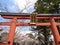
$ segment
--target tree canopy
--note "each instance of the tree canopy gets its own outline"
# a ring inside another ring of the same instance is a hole
[[[37,0],[36,4],[35,5],[35,10],[36,8],[35,12],[40,13],[59,13],[59,8],[60,0]]]

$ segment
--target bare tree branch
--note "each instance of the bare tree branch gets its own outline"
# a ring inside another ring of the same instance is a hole
[[[25,10],[29,8],[31,5],[32,7],[31,1],[27,0],[26,1],[26,5],[24,5],[25,7],[19,12],[21,13]]]

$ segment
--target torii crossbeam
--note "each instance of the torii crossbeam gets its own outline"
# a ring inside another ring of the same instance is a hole
[[[30,15],[32,14],[24,13],[8,13],[2,12],[4,13],[1,12],[0,14],[3,18],[8,19],[12,19],[12,21],[10,22],[0,22],[0,25],[6,26],[10,26],[10,31],[8,35],[8,38],[6,42],[8,42],[4,45],[13,45],[14,35],[16,27],[17,26],[33,26],[31,25],[38,26],[51,26],[52,32],[54,37],[55,43],[56,45],[60,45],[60,36],[58,31],[57,26],[60,26],[60,23],[54,21],[58,19],[60,20],[60,14],[37,14],[37,15],[36,19],[40,19],[41,21],[41,19],[45,20],[49,19],[49,22],[44,22],[40,23],[36,22],[35,24],[32,24],[25,22],[22,23],[17,21],[19,19],[30,19]],[[0,45],[2,45],[1,43]]]

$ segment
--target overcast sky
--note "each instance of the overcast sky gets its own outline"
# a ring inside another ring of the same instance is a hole
[[[28,8],[23,11],[24,12],[33,12],[34,10],[34,5],[37,0],[14,0],[15,4],[19,5],[18,6],[21,10],[25,8],[26,7]]]
[[[28,13],[32,13],[34,10],[34,5],[37,0],[0,0],[0,2],[3,6],[2,7],[6,6],[7,8],[8,6],[8,11],[11,12],[18,12],[22,10],[26,7],[28,7],[22,12]],[[0,5],[0,7],[1,7],[1,6]]]

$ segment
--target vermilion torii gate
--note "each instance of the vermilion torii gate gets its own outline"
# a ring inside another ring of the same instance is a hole
[[[41,21],[41,19],[45,20],[49,19],[49,22],[45,22],[39,23],[38,22],[32,23],[23,22],[23,23],[16,21],[19,19],[30,19],[31,18],[30,15],[32,14],[28,14],[24,13],[26,14],[22,13],[0,13],[3,18],[8,19],[12,19],[12,21],[10,22],[0,22],[0,27],[1,25],[6,26],[10,26],[10,33],[9,31],[7,42],[6,40],[7,43],[3,45],[13,45],[14,35],[16,27],[17,26],[33,26],[31,25],[40,26],[51,26],[52,32],[54,37],[55,43],[56,45],[60,45],[60,36],[58,31],[57,26],[60,26],[60,23],[56,22],[55,21],[55,20],[60,19],[60,15],[58,14],[37,14],[37,16],[33,18],[40,19]],[[0,45],[2,45],[1,43]]]

